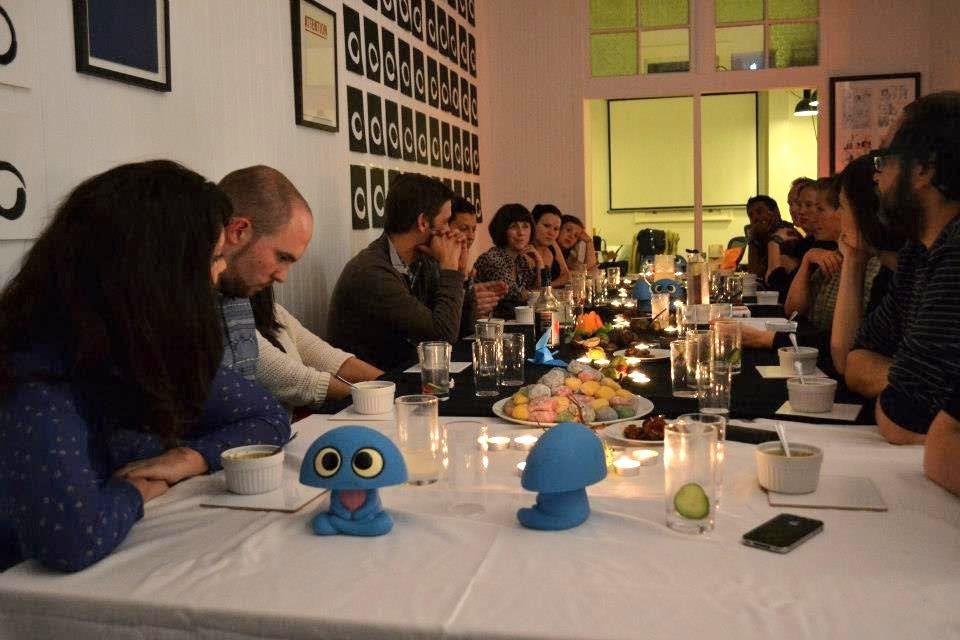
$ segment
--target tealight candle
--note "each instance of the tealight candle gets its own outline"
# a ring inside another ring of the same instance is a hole
[[[530,450],[537,441],[539,437],[531,435],[524,435],[513,438],[513,444],[515,448],[522,450]]]
[[[672,334],[677,332],[677,327],[671,325],[664,328],[663,331],[667,333]]]
[[[526,461],[522,461],[516,464],[516,471],[517,475],[522,476],[525,469],[526,463]]]
[[[598,366],[602,367],[606,366],[610,364],[610,360],[605,358],[601,358],[601,359],[594,360],[594,364]]]
[[[641,462],[625,456],[622,456],[614,461],[614,467],[617,474],[621,476],[633,476],[638,475]]]
[[[621,302],[619,300],[615,300],[610,303],[610,305],[613,307],[619,307],[621,306]]]
[[[636,449],[631,454],[632,458],[638,462],[642,466],[644,466],[656,464],[659,454],[657,451],[649,449]]]
[[[638,371],[632,371],[628,376],[631,380],[636,383],[643,384],[650,382],[650,378],[642,372]]]
[[[581,363],[584,364],[588,364],[592,362],[592,361],[589,357],[585,356],[579,358],[577,358],[576,361]]]
[[[638,357],[632,356],[625,358],[627,366],[634,366],[640,364],[642,361],[642,359]]]
[[[491,436],[487,438],[488,449],[496,451],[503,450],[508,448],[512,439],[506,436]]]
[[[628,278],[624,278],[622,282],[626,285],[628,285],[632,284],[632,279]]]

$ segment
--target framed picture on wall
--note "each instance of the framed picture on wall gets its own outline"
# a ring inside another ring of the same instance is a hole
[[[880,147],[884,136],[890,127],[897,119],[905,106],[920,96],[920,73],[902,73],[897,74],[839,77],[830,77],[830,96],[831,166],[833,173],[839,173],[852,160]]]
[[[73,0],[74,17],[76,68],[78,72],[111,79],[160,91],[171,91],[169,20],[169,0]]]
[[[297,124],[334,132],[339,130],[337,69],[336,20],[335,13],[312,0],[291,0],[291,16],[295,109]]]

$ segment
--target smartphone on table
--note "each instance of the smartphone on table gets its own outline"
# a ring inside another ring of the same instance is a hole
[[[746,545],[779,553],[787,553],[823,530],[823,521],[785,513],[773,518],[744,534],[741,541]]]

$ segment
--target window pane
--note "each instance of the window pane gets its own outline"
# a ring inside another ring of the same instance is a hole
[[[819,4],[818,0],[768,0],[768,19],[782,19],[813,18],[818,17],[819,11]]]
[[[763,20],[763,0],[716,0],[716,15],[717,25],[734,22],[751,21],[759,21]]]
[[[594,30],[600,29],[637,27],[636,0],[590,0],[590,27]]]
[[[756,195],[758,186],[757,153],[757,99],[754,93],[711,95],[703,96],[701,103],[702,198],[704,206],[727,205],[743,205],[749,196]]]
[[[813,23],[798,24],[770,25],[770,67],[777,68],[818,65],[818,25]]]
[[[593,77],[625,75],[637,75],[637,43],[636,32],[630,33],[596,34],[591,36],[591,69]]]
[[[764,29],[762,25],[720,28],[715,29],[716,41],[717,70],[752,70],[764,68]]]
[[[643,28],[689,25],[689,11],[688,0],[641,0],[641,24]]]
[[[645,31],[641,33],[641,69],[646,73],[689,72],[689,29],[685,29]]]
[[[611,208],[689,207],[693,205],[693,99],[689,97],[625,100],[609,101],[610,178]]]

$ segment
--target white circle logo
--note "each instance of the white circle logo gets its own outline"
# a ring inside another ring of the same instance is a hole
[[[385,56],[384,65],[384,71],[388,79],[392,81],[395,79],[395,64],[393,54],[392,52],[388,52]]]
[[[466,62],[468,58],[468,45],[466,41],[462,41],[460,45],[460,52],[461,60]]]
[[[479,157],[478,150],[474,149],[473,154],[473,165],[478,171],[480,166],[479,161]]]
[[[434,139],[432,142],[432,157],[439,159],[441,151],[440,147],[440,143],[438,139]]]
[[[358,140],[362,139],[363,135],[363,122],[361,117],[359,113],[354,113],[351,117],[351,132],[354,138]]]
[[[412,130],[408,129],[404,129],[404,148],[408,153],[413,152],[414,148],[414,138]]]
[[[374,211],[377,217],[383,217],[384,213],[384,199],[383,186],[377,185],[374,191]]]
[[[400,140],[399,139],[399,130],[397,124],[392,122],[388,126],[388,133],[390,145],[395,148],[399,147]]]
[[[419,28],[422,23],[421,12],[421,8],[419,5],[414,7],[413,14],[413,20],[416,27],[419,27],[415,30],[419,31]]]
[[[355,64],[360,64],[361,46],[357,33],[351,32],[348,36],[348,48],[351,59]]]
[[[362,220],[366,218],[366,196],[362,188],[358,187],[354,194],[354,207],[357,217]]]
[[[436,42],[437,35],[436,24],[435,20],[428,20],[428,37],[430,41]]]
[[[456,142],[454,145],[454,159],[459,166],[462,162],[462,151],[460,143]]]
[[[379,146],[382,142],[382,136],[381,125],[378,117],[374,117],[371,121],[370,125],[370,129],[371,139]]]
[[[449,104],[449,98],[450,100],[449,91],[449,87],[446,85],[441,85],[441,99],[444,104]]]
[[[427,146],[426,137],[423,133],[418,136],[418,154],[425,157],[427,153]]]
[[[424,90],[424,77],[422,69],[418,68],[416,71],[416,77],[415,81],[416,89],[418,93],[422,94]]]
[[[443,157],[445,161],[449,163],[451,158],[450,151],[450,145],[449,141],[444,141],[443,146]]]
[[[437,81],[434,77],[430,81],[430,96],[431,100],[436,100],[438,92]]]
[[[401,80],[404,85],[409,85],[410,81],[410,75],[409,64],[405,61],[401,63],[400,70]]]
[[[467,92],[462,93],[462,110],[464,115],[468,117],[470,110],[470,98]]]
[[[393,0],[382,0],[383,7],[389,12],[393,12]]]
[[[368,60],[370,63],[370,68],[375,72],[379,70],[379,55],[377,50],[375,46],[371,43],[368,47]]]
[[[448,46],[448,37],[446,24],[442,23],[439,27],[439,35],[441,47],[442,49],[446,50]]]
[[[400,0],[399,4],[401,19],[405,21],[409,20],[410,9],[409,4],[409,0]]]
[[[471,103],[472,110],[471,112],[473,116],[474,119],[476,119],[478,115],[477,100],[472,98]]]

